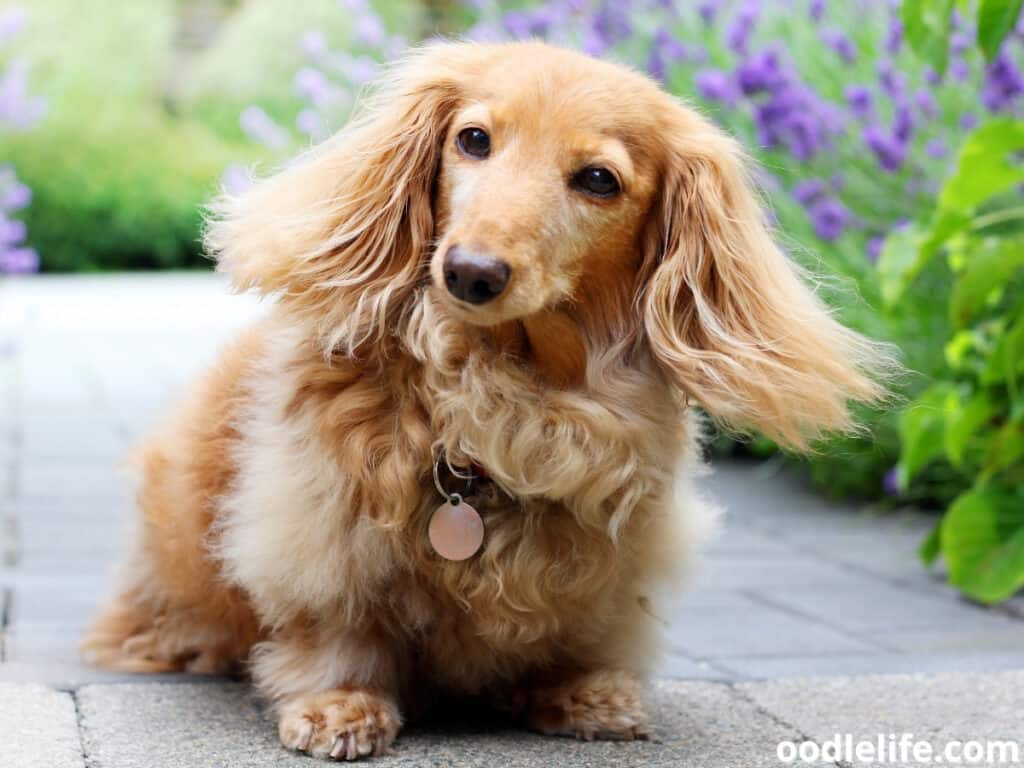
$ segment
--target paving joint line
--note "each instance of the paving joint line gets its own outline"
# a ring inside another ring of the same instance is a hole
[[[67,692],[71,699],[73,705],[75,717],[76,731],[78,737],[79,751],[82,759],[83,767],[88,768],[92,765],[86,747],[85,735],[83,726],[84,716],[81,710],[77,688],[71,688]]]
[[[13,592],[11,588],[4,586],[0,592],[0,664],[5,663],[7,656],[6,649],[7,631],[10,624],[11,606],[13,598]]]
[[[773,600],[757,590],[743,589],[737,592],[760,604],[802,620],[814,626],[826,628],[844,637],[851,637],[870,646],[876,651],[893,652],[897,650],[881,643],[868,636],[865,636],[855,632],[843,631],[828,621],[812,614]]]
[[[800,728],[764,706],[743,690],[738,687],[740,683],[729,682],[724,684],[732,695],[753,707],[756,713],[766,717],[779,727],[796,734],[801,741],[814,741]],[[852,764],[845,761],[834,761],[830,763],[837,768],[855,768]]]

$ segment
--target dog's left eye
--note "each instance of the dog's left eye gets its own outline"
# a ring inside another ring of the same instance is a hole
[[[573,186],[585,192],[598,197],[612,197],[620,191],[620,186],[614,174],[606,168],[593,166],[585,168],[577,173],[572,180]]]
[[[482,159],[486,158],[489,154],[490,150],[490,139],[487,133],[483,129],[472,127],[462,130],[458,135],[457,140],[457,144],[460,150],[465,154],[475,158]]]

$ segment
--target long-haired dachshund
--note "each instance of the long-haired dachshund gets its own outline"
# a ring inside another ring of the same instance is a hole
[[[853,429],[847,402],[878,400],[885,352],[837,323],[774,243],[736,142],[639,73],[532,41],[502,45],[440,44],[408,55],[349,127],[288,169],[215,206],[206,243],[237,288],[277,297],[268,317],[236,339],[170,422],[142,450],[141,528],[119,593],[88,632],[83,649],[96,664],[120,670],[222,672],[242,665],[276,708],[283,745],[315,755],[349,760],[386,751],[404,720],[438,696],[486,696],[543,733],[630,739],[648,733],[640,683],[656,657],[656,594],[690,558],[712,515],[688,486],[699,462],[697,404],[725,427],[756,430],[798,450],[825,431]]]

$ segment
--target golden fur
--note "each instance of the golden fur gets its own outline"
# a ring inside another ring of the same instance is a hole
[[[281,739],[287,747],[346,760],[388,748],[402,720],[439,693],[489,696],[544,732],[633,738],[647,732],[638,684],[656,656],[651,601],[690,560],[713,515],[688,487],[697,463],[697,424],[685,403],[698,403],[729,428],[758,430],[800,449],[824,431],[852,429],[846,402],[881,397],[871,372],[885,366],[879,349],[835,322],[773,242],[735,142],[637,73],[538,43],[437,45],[414,53],[395,70],[360,116],[335,138],[241,197],[218,202],[207,243],[237,287],[278,297],[270,316],[229,348],[182,413],[143,450],[142,531],[119,594],[85,638],[85,653],[101,665],[119,669],[223,671],[243,661],[259,689],[278,704]],[[470,498],[486,522],[486,545],[467,562],[442,561],[429,546],[425,527],[440,501],[430,473],[441,450],[455,466],[482,465],[491,477]],[[454,244],[494,253],[511,266],[512,280],[497,301],[475,306],[456,301],[443,289],[442,256]],[[596,163],[615,170],[623,192],[610,200],[585,196],[567,182],[579,168]],[[460,154],[454,137],[468,125],[488,130],[494,149],[485,161]]]

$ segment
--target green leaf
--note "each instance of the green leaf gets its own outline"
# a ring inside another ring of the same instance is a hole
[[[962,466],[967,446],[983,426],[990,421],[998,410],[987,393],[980,392],[954,409],[947,415],[944,434],[945,452],[951,463],[958,467]]]
[[[991,241],[973,252],[966,268],[954,287],[950,305],[951,313],[951,320],[955,326],[963,327],[976,317],[986,306],[987,300],[994,292],[1003,288],[1017,270],[1024,268],[1024,243],[1018,240]]]
[[[997,53],[1002,42],[1015,25],[1020,13],[1023,0],[981,0],[977,16],[978,26],[978,42],[987,59],[991,60]]]
[[[1006,381],[1012,397],[1016,393],[1018,386],[1018,377],[1024,370],[1024,316],[1020,316],[1016,321],[1007,331],[1000,336],[994,349],[987,359],[986,366],[981,373],[981,383],[988,385],[996,384]]]
[[[982,480],[987,480],[998,473],[1007,469],[1024,458],[1024,424],[1011,422],[1003,425],[994,435],[987,452]]]
[[[955,391],[951,384],[943,382],[933,385],[905,410],[900,419],[901,454],[898,466],[900,485],[905,489],[920,470],[933,461],[945,455],[944,442],[947,414],[955,400]]]
[[[954,0],[903,0],[901,12],[905,35],[909,45],[916,53],[930,63],[939,74],[945,71],[948,55],[948,43]]]
[[[941,521],[933,527],[928,535],[922,542],[918,549],[918,555],[925,565],[929,566],[933,565],[940,552],[941,546]]]
[[[897,302],[924,265],[920,260],[921,246],[921,234],[917,228],[911,225],[892,230],[886,238],[878,263],[882,296],[884,301],[890,306]]]
[[[985,123],[968,136],[958,155],[957,166],[952,176],[946,181],[939,198],[939,209],[944,213],[954,211],[971,211],[990,198],[1024,181],[1024,167],[1014,155],[1024,149],[1024,121],[1007,118],[998,118]]]
[[[941,549],[949,569],[951,583],[973,598],[986,603],[994,603],[1008,598],[1024,585],[1024,495],[998,489],[970,490],[956,499],[948,511],[942,524]]]

